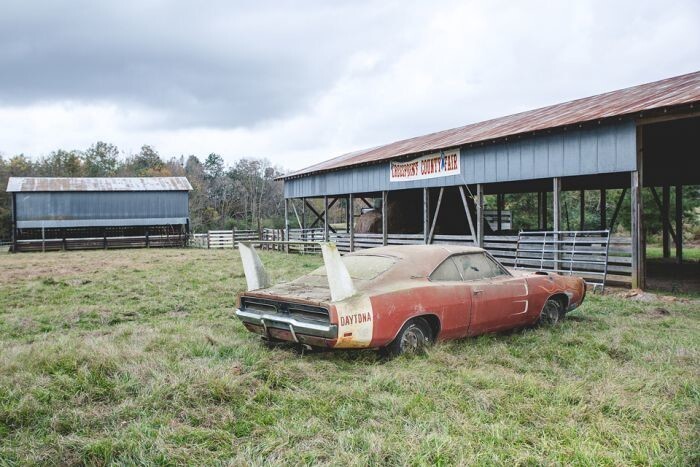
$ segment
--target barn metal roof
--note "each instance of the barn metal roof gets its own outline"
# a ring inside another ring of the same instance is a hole
[[[6,192],[104,192],[127,191],[191,191],[192,187],[186,177],[137,177],[119,178],[115,177],[101,178],[77,178],[55,177],[10,177]]]
[[[603,119],[625,116],[656,109],[700,102],[700,71],[675,77],[533,110],[395,142],[385,145],[346,154],[285,175],[283,179],[297,177],[356,165],[382,161],[406,155],[449,148],[501,138]]]

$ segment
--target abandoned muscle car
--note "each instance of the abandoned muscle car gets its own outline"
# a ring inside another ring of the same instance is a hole
[[[586,285],[581,278],[544,272],[528,272],[507,270],[482,248],[445,245],[413,245],[372,248],[341,256],[334,244],[324,243],[322,247],[324,266],[293,281],[272,286],[258,255],[251,246],[240,244],[240,251],[249,290],[239,296],[236,314],[246,328],[271,342],[282,341],[296,342],[309,347],[383,349],[395,354],[418,351],[437,339],[453,339],[541,323],[556,324],[568,312],[579,306],[585,297]]]

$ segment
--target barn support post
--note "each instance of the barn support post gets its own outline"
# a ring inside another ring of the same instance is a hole
[[[429,237],[430,218],[429,205],[429,188],[423,188],[423,225],[424,243],[428,245]]]
[[[429,234],[427,243],[432,244],[435,229],[440,210],[443,196],[444,192],[444,187],[441,187],[439,193],[438,199],[435,212],[431,226]]]
[[[561,230],[561,178],[557,177],[553,177],[553,231],[557,232]],[[554,256],[554,266],[555,270],[561,269],[561,262],[560,264],[561,254],[556,250],[559,250],[559,235],[555,233],[554,237],[555,243],[553,244]]]
[[[606,197],[606,191],[604,188],[600,190],[600,229],[605,231],[607,222],[606,213],[607,202]]]
[[[301,209],[302,207],[301,218],[301,225],[300,227],[302,230],[305,229],[305,224],[306,204],[306,199],[304,198],[302,198],[302,204]]]
[[[354,227],[354,198],[352,192],[349,196],[350,219],[349,228],[349,251],[352,252],[354,251],[355,230]]]
[[[670,252],[669,220],[670,208],[670,189],[669,185],[664,185],[662,188],[662,196],[661,215],[664,220],[662,224],[662,242],[663,258],[670,258]]]
[[[11,201],[12,207],[11,205],[12,219],[12,239],[11,237],[12,245],[12,252],[17,252],[17,234],[18,236],[17,227],[16,204],[16,193],[12,192]]]
[[[382,243],[385,247],[388,243],[388,191],[382,191]]]
[[[329,241],[329,234],[328,213],[329,208],[328,201],[328,196],[324,194],[324,211],[323,215],[324,229],[324,241],[327,242]]]
[[[502,213],[504,201],[503,196],[503,194],[497,194],[496,196],[497,208],[497,231],[501,231],[502,229]]]
[[[583,231],[584,230],[585,222],[585,190],[580,190],[580,196],[579,203],[580,201],[579,210],[579,230]]]
[[[345,200],[346,204],[346,208],[345,212],[346,216],[346,233],[348,233],[349,235],[350,227],[349,227],[351,215],[350,200],[350,195],[348,195]]]
[[[289,241],[290,226],[289,221],[289,199],[285,197],[284,202],[284,209],[285,223],[284,240]],[[289,253],[289,244],[285,244],[285,249],[286,253]]]
[[[538,221],[540,230],[547,230],[547,212],[548,208],[547,197],[547,192],[538,192]]]
[[[45,229],[42,225],[41,231],[42,235],[42,252],[45,252]]]
[[[683,200],[682,202],[683,194],[683,189],[682,185],[676,185],[675,190],[675,212],[676,234],[676,260],[678,264],[682,264],[683,258],[683,227],[682,223],[683,219]]]
[[[464,190],[464,187],[460,185],[459,189],[462,201],[465,211],[470,230],[470,234],[473,244],[476,245],[477,243],[477,237],[472,218]]]
[[[636,131],[636,162],[637,170],[631,172],[631,187],[630,191],[631,199],[631,221],[632,261],[631,288],[645,288],[644,256],[643,221],[642,213],[643,213],[642,189],[643,171],[643,140],[642,127],[638,126]]]
[[[145,244],[146,248],[150,248],[150,244],[149,231],[150,230],[146,229],[145,236]]]
[[[477,228],[477,243],[479,247],[484,248],[484,188],[483,184],[477,184],[477,201],[476,206]]]

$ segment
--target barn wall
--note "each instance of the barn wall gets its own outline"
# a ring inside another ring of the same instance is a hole
[[[636,129],[634,121],[628,120],[616,124],[523,138],[514,141],[461,149],[461,175],[404,182],[389,182],[389,162],[287,180],[284,185],[286,198],[293,198],[406,189],[480,183],[491,183],[557,177],[633,171],[636,167]]]
[[[169,224],[186,224],[188,216],[188,193],[184,191],[169,191],[165,192],[22,192],[16,193],[17,228],[105,226],[152,225]]]

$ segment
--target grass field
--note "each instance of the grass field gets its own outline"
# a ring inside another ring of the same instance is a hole
[[[244,287],[244,276],[234,250],[149,250],[0,255],[0,464],[230,464],[460,464],[697,465],[700,460],[700,309],[698,300],[638,302],[613,296],[592,296],[560,326],[439,344],[424,356],[383,361],[372,351],[305,353],[284,349],[267,349],[232,317],[236,292]],[[277,280],[292,278],[319,265],[320,257],[262,254]]]

